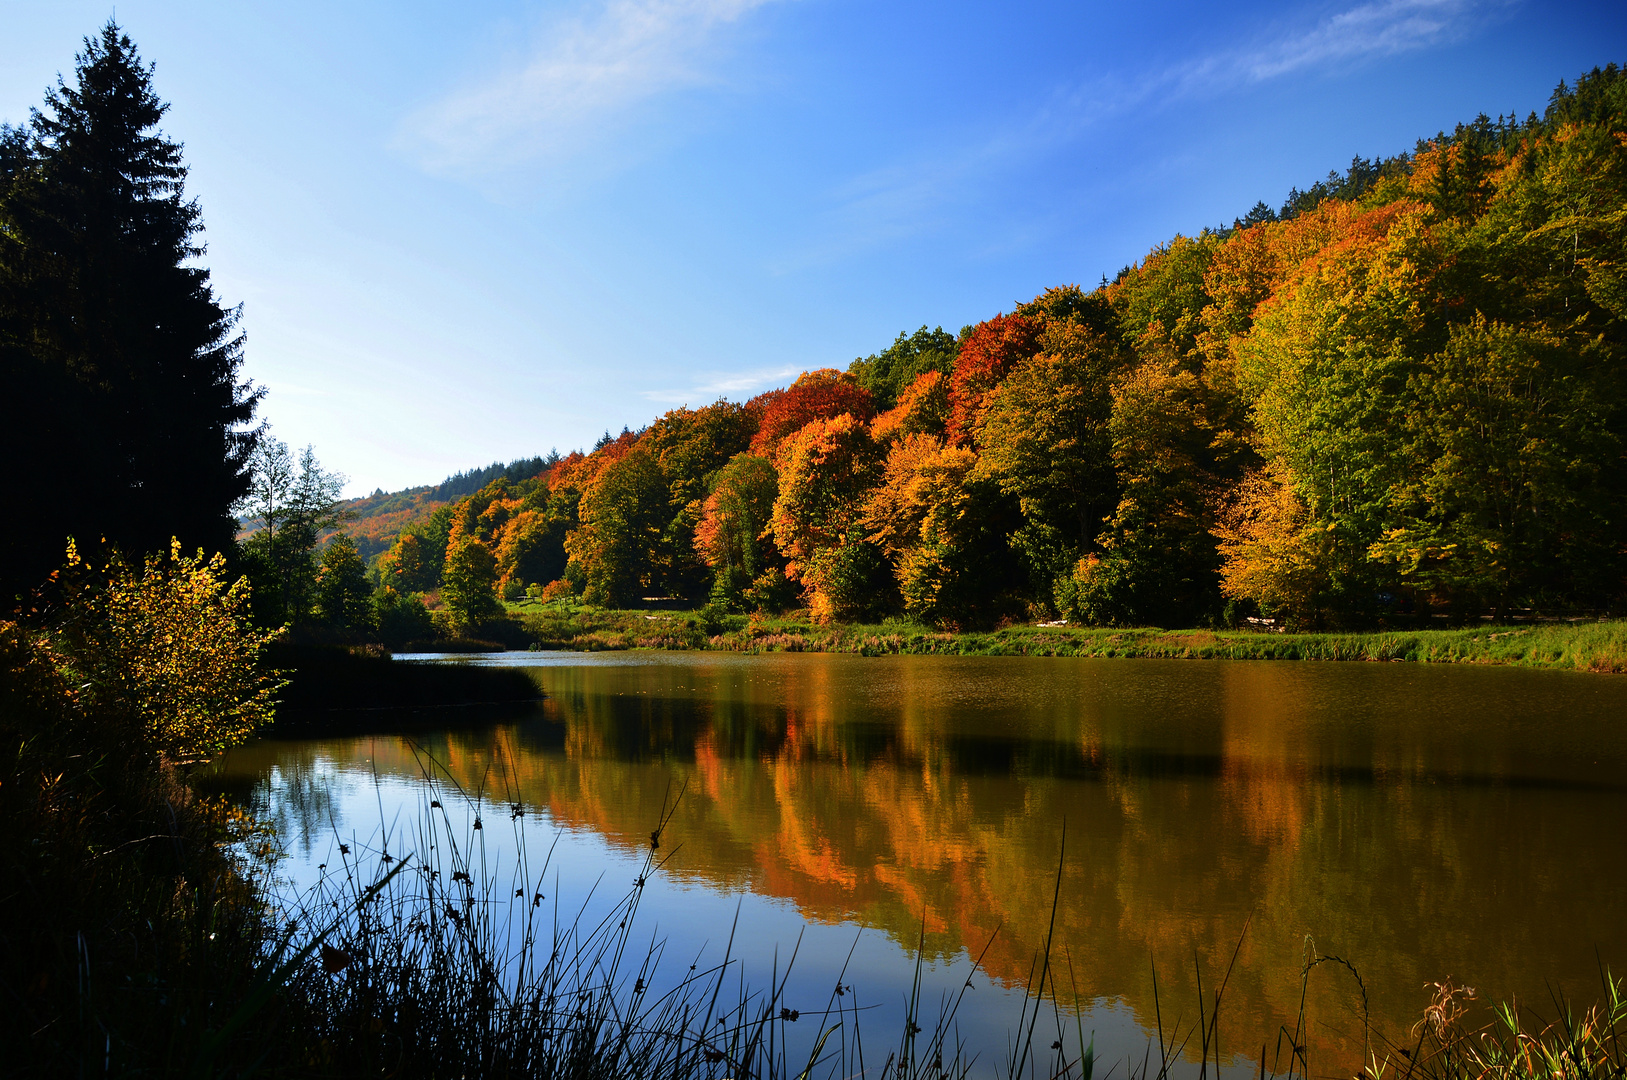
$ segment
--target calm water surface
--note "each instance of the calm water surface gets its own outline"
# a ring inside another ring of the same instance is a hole
[[[1157,1015],[1186,1024],[1197,1016],[1196,967],[1210,993],[1236,953],[1222,1023],[1223,1051],[1242,1068],[1298,1016],[1306,951],[1341,956],[1361,972],[1374,1031],[1403,1043],[1438,980],[1475,986],[1488,999],[1518,998],[1552,1014],[1551,991],[1593,1000],[1600,961],[1627,972],[1627,678],[1505,669],[1368,664],[654,653],[516,653],[457,661],[525,667],[549,698],[512,722],[412,737],[257,742],[227,759],[222,782],[254,797],[280,823],[291,884],[308,882],[342,839],[401,852],[425,799],[425,768],[487,801],[484,840],[495,868],[550,850],[549,902],[592,905],[630,886],[666,798],[684,792],[662,848],[674,855],[645,898],[648,939],[666,941],[669,964],[718,959],[733,922],[747,978],[765,983],[802,937],[790,991],[803,1009],[820,1009],[857,939],[845,979],[874,1004],[876,1041],[891,1037],[922,938],[932,994],[961,986],[976,954],[984,963],[960,1016],[962,1036],[992,1065],[1001,1061],[1032,962],[1045,941],[1066,827],[1055,935],[1065,1000],[1076,998],[1101,1055],[1140,1060]],[[1349,973],[1325,964],[1311,973],[1306,1001],[1314,1073],[1347,1075],[1361,1060],[1363,997]]]

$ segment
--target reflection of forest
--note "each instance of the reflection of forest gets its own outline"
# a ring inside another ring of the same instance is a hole
[[[669,838],[682,846],[674,871],[794,900],[809,919],[862,919],[912,946],[924,910],[931,951],[976,950],[998,930],[986,964],[996,978],[1020,984],[1045,937],[1064,819],[1068,835],[1057,928],[1083,997],[1124,999],[1147,1021],[1153,1016],[1151,961],[1156,959],[1164,1019],[1195,1016],[1194,956],[1211,990],[1243,939],[1227,993],[1227,1041],[1243,1053],[1295,1023],[1305,942],[1351,960],[1367,983],[1378,1029],[1401,1040],[1424,1001],[1423,983],[1448,978],[1545,1004],[1550,983],[1589,997],[1597,985],[1594,946],[1607,961],[1627,956],[1619,920],[1626,879],[1618,852],[1601,860],[1599,823],[1623,821],[1624,791],[1600,781],[1619,772],[1623,753],[1600,727],[1620,709],[1567,683],[1473,673],[1451,684],[1391,668],[1317,666],[992,660],[797,658],[534,669],[550,695],[546,718],[424,744],[460,783],[544,807],[561,822],[589,826],[620,844],[643,845],[669,791],[687,790]],[[1360,1052],[1360,1000],[1350,976],[1322,967],[1309,984],[1314,1048]],[[371,743],[378,769],[417,772],[406,743]],[[1548,736],[1553,715],[1567,716],[1578,748],[1574,767]]]

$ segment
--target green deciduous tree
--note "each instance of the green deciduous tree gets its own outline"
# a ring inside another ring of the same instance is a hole
[[[1063,324],[1045,333],[1041,353],[1017,368],[989,396],[979,418],[975,439],[981,448],[976,478],[991,481],[1020,504],[1023,521],[1012,540],[1029,561],[1042,594],[1093,548],[1104,521],[1117,501],[1109,428],[1113,382],[1127,360],[1124,352],[1109,340],[1081,327]]]
[[[322,621],[332,627],[354,631],[365,631],[372,628],[374,621],[372,589],[367,579],[366,567],[350,537],[340,533],[332,538],[323,551],[315,583],[317,604]]]
[[[1144,360],[1115,384],[1109,430],[1119,501],[1097,542],[1100,550],[1081,559],[1064,587],[1059,606],[1070,618],[1098,625],[1192,625],[1219,611],[1219,558],[1214,533],[1217,502],[1246,448],[1216,418],[1228,418],[1230,402],[1163,348],[1146,348]]]
[[[427,641],[435,636],[433,619],[419,594],[414,593],[403,595],[390,586],[383,586],[373,596],[374,610],[373,620],[380,638],[390,648],[399,649],[413,642]]]
[[[309,615],[316,600],[317,545],[322,533],[346,520],[341,498],[346,477],[323,469],[310,446],[303,448],[296,462],[284,443],[266,435],[251,456],[250,490],[235,507],[255,529],[241,545],[255,588],[255,611],[262,620],[273,624],[298,623]]]
[[[1369,559],[1369,549],[1396,525],[1395,490],[1406,484],[1412,467],[1400,449],[1408,417],[1422,407],[1411,390],[1424,358],[1445,344],[1447,329],[1437,278],[1448,257],[1426,207],[1405,200],[1350,219],[1336,242],[1302,263],[1257,313],[1250,335],[1238,348],[1240,382],[1252,403],[1257,445],[1321,530],[1314,538],[1317,562],[1327,574],[1319,617],[1359,621],[1373,617],[1376,603],[1398,586],[1393,568]]]
[[[743,406],[720,401],[698,409],[675,408],[657,419],[641,436],[639,444],[653,454],[667,490],[667,520],[660,536],[647,556],[652,568],[651,587],[660,594],[700,599],[711,585],[713,576],[699,557],[695,544],[695,533],[716,476],[736,456],[746,451],[757,430],[759,417]]]
[[[448,551],[440,595],[457,632],[465,633],[502,614],[503,608],[495,592],[497,578],[495,557],[486,544],[473,536],[466,536],[452,545]]]
[[[438,544],[423,532],[415,529],[404,529],[397,537],[390,550],[380,558],[379,569],[381,582],[399,591],[416,592],[431,590],[439,586],[445,551],[445,538]]]
[[[900,333],[892,345],[880,353],[854,360],[847,370],[857,381],[858,385],[868,391],[880,409],[892,409],[905,388],[927,372],[935,372],[947,379],[952,373],[961,346],[956,336],[943,330],[941,326],[931,330],[923,326],[913,334]]]
[[[727,608],[741,604],[745,593],[764,572],[779,567],[778,553],[764,537],[778,493],[778,476],[771,461],[742,452],[716,473],[693,538],[697,553],[714,573],[711,601]]]
[[[1370,556],[1399,570],[1403,581],[1456,608],[1501,610],[1566,596],[1610,594],[1623,571],[1619,528],[1625,501],[1617,479],[1623,448],[1618,429],[1623,377],[1599,339],[1497,323],[1479,316],[1453,329],[1447,347],[1414,376],[1410,389],[1419,406],[1409,417],[1403,434],[1410,476],[1391,493],[1397,516],[1393,526],[1371,546]]]

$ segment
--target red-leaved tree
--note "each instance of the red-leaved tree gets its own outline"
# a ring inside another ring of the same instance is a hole
[[[1014,314],[997,316],[977,325],[963,343],[949,389],[949,413],[947,429],[951,445],[965,445],[971,443],[978,417],[987,398],[1012,369],[1037,351],[1041,322]]]
[[[828,420],[844,414],[852,415],[860,423],[867,423],[875,414],[874,401],[869,392],[858,385],[853,376],[834,369],[826,368],[803,373],[792,386],[768,402],[758,431],[751,445],[751,454],[773,460],[784,440],[814,420]]]

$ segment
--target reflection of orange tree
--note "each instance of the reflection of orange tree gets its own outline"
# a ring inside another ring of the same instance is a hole
[[[687,791],[668,838],[680,849],[673,873],[794,900],[809,919],[863,921],[912,949],[924,915],[930,956],[978,948],[999,930],[985,961],[993,977],[1020,986],[1046,936],[1063,821],[1069,836],[1056,924],[1083,996],[1121,998],[1149,1022],[1154,1010],[1151,963],[1157,961],[1163,1015],[1195,1018],[1194,957],[1210,990],[1243,940],[1228,991],[1224,1045],[1248,1053],[1297,1016],[1304,941],[1352,958],[1368,982],[1379,1027],[1399,1038],[1420,1006],[1417,988],[1429,979],[1476,977],[1500,995],[1530,991],[1516,965],[1572,947],[1569,928],[1530,922],[1545,871],[1589,864],[1584,829],[1569,828],[1610,806],[1599,793],[1547,800],[1553,814],[1530,815],[1514,789],[1327,782],[1319,769],[1333,735],[1306,720],[1318,703],[1290,669],[1245,665],[1186,668],[1192,680],[1213,679],[1214,723],[1126,736],[1134,723],[1092,698],[1089,684],[1021,717],[1028,738],[1000,741],[1004,707],[968,677],[956,687],[971,703],[958,711],[944,704],[946,666],[909,663],[861,668],[859,679],[890,678],[883,706],[863,697],[835,663],[791,665],[771,679],[753,678],[749,666],[696,660],[694,666],[649,666],[633,674],[577,669],[550,675],[548,710],[564,727],[564,741],[538,742],[536,724],[443,738],[427,748],[466,787],[544,807],[562,824],[588,827],[631,850],[641,849],[669,794]],[[1312,1051],[1359,1051],[1361,1020],[1353,981],[1324,967],[1311,979]],[[1409,767],[1402,752],[1367,735],[1343,733],[1355,758]],[[1575,882],[1581,910],[1610,911],[1611,878]],[[379,768],[414,768],[410,753],[377,746]],[[1505,846],[1541,861],[1503,867]],[[1504,940],[1508,948],[1486,957],[1481,940]],[[1052,680],[1072,669],[1045,667]]]
[[[1145,1016],[1153,1015],[1149,954],[1162,959],[1162,993],[1188,1014],[1194,990],[1187,967],[1195,934],[1206,972],[1223,969],[1246,915],[1243,905],[1223,901],[1228,890],[1244,895],[1241,866],[1230,875],[1213,865],[1196,881],[1172,881],[1167,870],[1197,862],[1195,850],[1170,851],[1160,822],[1136,823],[1125,808],[1181,807],[1193,814],[1218,813],[1184,793],[1136,782],[1093,785],[1083,804],[1058,781],[955,776],[945,754],[932,766],[895,746],[866,760],[819,749],[842,742],[837,725],[789,717],[784,741],[757,758],[722,751],[715,731],[702,734],[689,761],[628,761],[615,755],[602,727],[572,724],[563,754],[528,754],[508,728],[486,743],[448,739],[443,760],[460,783],[542,805],[561,823],[586,826],[631,849],[641,846],[667,792],[687,785],[684,807],[669,835],[682,848],[674,871],[697,866],[705,878],[792,899],[809,918],[827,921],[850,919],[878,928],[910,949],[925,917],[928,954],[940,958],[994,938],[985,962],[993,978],[1020,986],[1045,938],[1061,821],[1066,809],[1072,838],[1062,885],[1058,940],[1067,944],[1084,994],[1123,996]],[[1256,956],[1252,941],[1245,945],[1244,967],[1265,963],[1248,994],[1229,991],[1248,1032],[1290,1022],[1297,1003],[1293,957]]]

